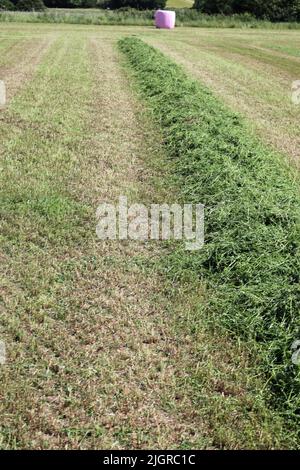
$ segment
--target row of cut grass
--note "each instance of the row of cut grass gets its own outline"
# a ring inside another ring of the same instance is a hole
[[[177,30],[176,34],[156,35],[155,39],[149,35],[144,39],[151,45],[158,48],[175,61],[183,66],[188,73],[208,86],[232,109],[245,115],[250,125],[261,137],[265,142],[272,145],[299,165],[300,145],[299,106],[295,106],[291,99],[291,84],[298,75],[299,63],[294,55],[284,55],[274,49],[284,44],[289,51],[295,53],[300,49],[299,34],[291,31],[284,34],[277,32],[263,31],[254,33],[250,30],[234,31],[228,30],[221,35],[215,34],[212,30],[190,29]]]
[[[291,346],[294,340],[299,338],[299,318],[300,296],[299,275],[300,269],[299,246],[300,235],[299,214],[299,183],[279,155],[259,142],[249,131],[240,116],[228,110],[209,90],[187,77],[181,68],[155,49],[136,38],[126,38],[119,42],[120,48],[126,55],[137,79],[140,89],[162,128],[168,153],[175,163],[172,179],[179,189],[183,202],[204,203],[206,207],[206,241],[204,249],[192,254],[185,251],[183,246],[176,245],[165,262],[166,270],[175,278],[190,274],[206,281],[211,293],[208,303],[199,307],[214,325],[218,324],[235,336],[248,342],[258,360],[258,370],[266,379],[265,394],[269,402],[293,422],[299,416],[300,402],[300,380],[299,367],[293,364],[291,358]]]

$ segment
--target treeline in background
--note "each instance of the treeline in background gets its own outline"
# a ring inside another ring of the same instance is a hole
[[[194,7],[204,13],[211,14],[219,14],[228,15],[248,13],[259,19],[264,19],[272,21],[300,21],[300,0],[195,0]]]
[[[187,8],[176,11],[178,20],[184,24],[198,25],[202,21],[208,22],[207,18],[211,18],[216,17],[220,25],[223,18],[232,18],[242,23],[246,21],[257,20],[263,20],[275,23],[284,22],[294,23],[300,21],[300,0],[194,0],[194,4],[192,8]],[[42,12],[47,9],[49,13],[55,9],[92,9],[106,10],[122,12],[126,12],[126,22],[130,20],[127,16],[131,16],[133,21],[136,23],[143,21],[147,24],[150,20],[154,10],[166,8],[167,0],[0,0],[0,11],[19,11]],[[9,21],[12,19],[6,16],[4,21]],[[113,22],[110,14],[108,21]],[[119,24],[118,20],[115,24]]]

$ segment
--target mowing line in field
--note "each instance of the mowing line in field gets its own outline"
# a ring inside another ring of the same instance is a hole
[[[209,33],[197,32],[191,37],[189,32],[186,37],[160,38],[146,37],[147,42],[155,46],[184,66],[187,71],[201,82],[207,85],[233,109],[239,111],[248,118],[248,122],[254,131],[259,133],[260,137],[287,155],[299,167],[300,144],[299,107],[294,105],[291,98],[291,89],[293,81],[300,77],[300,63],[292,57],[282,62],[282,69],[275,66],[281,60],[276,56],[267,55],[272,65],[264,62],[264,56],[259,48],[247,48],[248,43],[254,43],[250,35],[240,39],[239,33],[235,37],[232,33],[221,37],[217,35],[213,36]],[[270,34],[266,35],[266,41],[271,42]],[[274,33],[274,43],[280,40]],[[240,50],[239,55],[233,54],[236,49]],[[293,42],[292,34],[289,41]],[[259,39],[256,40],[259,45]]]
[[[12,98],[33,76],[38,65],[47,51],[54,39],[53,37],[45,37],[47,38],[31,39],[18,39],[12,43],[5,44],[4,49],[4,54],[1,50],[0,67],[0,80],[5,81],[7,92],[7,105]]]
[[[200,300],[199,317],[206,313],[207,321],[220,326],[236,338],[242,338],[255,352],[257,372],[269,383],[260,391],[265,400],[287,419],[287,427],[292,430],[291,434],[297,443],[300,376],[298,367],[292,361],[291,347],[299,334],[299,247],[300,237],[299,188],[291,170],[274,151],[264,146],[247,130],[241,117],[232,113],[204,87],[189,79],[180,67],[158,51],[136,38],[131,37],[119,41],[120,48],[126,55],[142,92],[153,114],[160,124],[168,153],[174,162],[173,179],[184,201],[203,202],[206,207],[206,243],[202,250],[190,255],[180,245],[171,252],[169,258],[164,258],[166,272],[176,279],[191,274],[207,281],[211,289],[205,306]]]
[[[38,74],[8,111],[5,124],[5,134],[1,151],[3,168],[1,175],[2,245],[1,282],[2,305],[1,312],[2,334],[7,344],[9,367],[2,372],[4,376],[1,381],[3,400],[1,406],[5,416],[1,423],[2,447],[28,447],[58,445],[57,428],[64,434],[64,415],[53,411],[62,403],[67,403],[63,395],[71,396],[72,385],[68,380],[64,383],[56,379],[56,360],[62,353],[63,344],[79,351],[79,341],[68,333],[63,322],[67,301],[64,297],[63,274],[60,265],[66,257],[68,238],[72,239],[78,227],[75,220],[85,211],[81,203],[71,199],[65,186],[72,181],[79,149],[77,143],[89,87],[87,60],[82,44],[73,40],[73,50],[69,39],[61,39],[51,48],[38,69]],[[65,365],[61,362],[63,372]]]

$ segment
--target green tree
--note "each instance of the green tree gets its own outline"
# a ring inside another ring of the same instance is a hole
[[[15,9],[14,4],[9,0],[0,0],[0,11],[2,10],[7,11],[11,11]]]
[[[233,13],[233,7],[232,9],[233,0],[195,0],[194,7],[195,8],[203,12],[203,13],[212,14],[224,14],[228,15]]]
[[[194,7],[198,10],[208,14],[223,14],[227,15],[232,14],[249,13],[258,18],[271,20],[272,21],[296,21],[300,20],[300,0],[220,0],[195,0]]]
[[[45,6],[42,0],[19,0],[16,4],[16,10],[21,11],[41,11],[45,10]]]
[[[141,10],[146,10],[161,9],[165,8],[166,4],[166,0],[111,0],[109,3],[109,7],[113,9],[125,8],[125,7],[138,9]]]

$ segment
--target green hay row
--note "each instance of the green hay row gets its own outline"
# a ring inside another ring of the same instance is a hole
[[[300,293],[299,276],[300,270],[299,243],[300,237],[299,182],[285,163],[283,157],[261,143],[251,134],[242,118],[229,110],[204,86],[188,78],[182,69],[161,53],[136,38],[126,38],[119,41],[119,47],[126,55],[137,79],[138,86],[161,127],[168,156],[175,162],[173,180],[178,188],[182,202],[205,203],[205,224],[206,238],[204,248],[197,252],[186,252],[183,246],[177,245],[167,259],[165,266],[167,272],[176,279],[190,272],[208,285],[209,293],[207,303],[199,307],[213,325],[224,327],[233,335],[254,345],[254,355],[257,359],[259,371],[266,379],[266,395],[273,405],[289,418],[299,418],[300,404],[300,378],[299,367],[291,362],[291,345],[296,339],[300,339]]]

